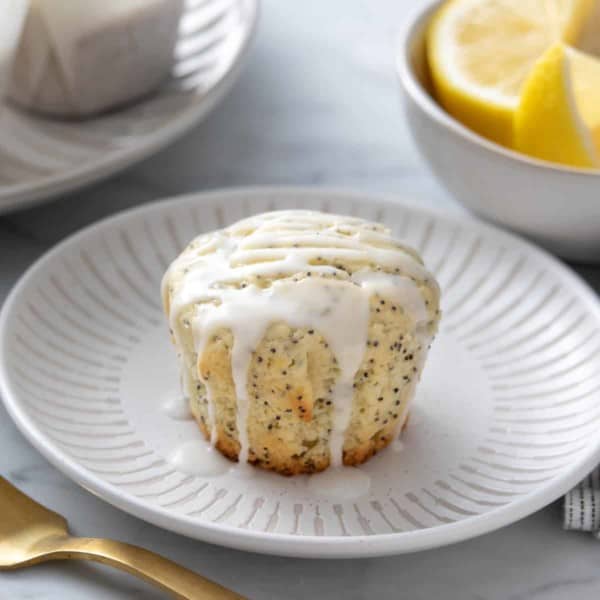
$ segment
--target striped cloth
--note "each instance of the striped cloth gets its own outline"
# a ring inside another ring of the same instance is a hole
[[[598,467],[577,486],[570,491],[565,497],[564,506],[564,525],[565,529],[569,529],[594,532],[592,533],[600,540],[600,467]]]

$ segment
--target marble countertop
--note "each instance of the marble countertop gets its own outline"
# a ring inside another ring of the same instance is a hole
[[[280,2],[265,0],[259,31],[243,75],[228,98],[202,124],[166,150],[106,182],[44,206],[0,218],[0,298],[4,297],[25,267],[67,234],[116,211],[170,195],[217,187],[265,184],[326,185],[394,194],[403,201],[457,213],[463,210],[435,183],[416,152],[401,114],[392,54],[394,32],[414,0]],[[558,600],[600,596],[600,543],[588,535],[561,530],[561,509],[558,503],[510,527],[461,544],[413,555],[353,561],[298,560],[248,554],[200,543],[159,529],[115,509],[69,481],[28,445],[0,406],[0,472],[32,496],[68,517],[74,534],[113,537],[156,550],[256,600],[323,598],[334,599],[393,598],[463,600]],[[161,593],[130,577],[96,565],[56,563],[0,575],[0,599],[100,599],[161,598]],[[600,268],[577,267],[578,272],[600,291]]]

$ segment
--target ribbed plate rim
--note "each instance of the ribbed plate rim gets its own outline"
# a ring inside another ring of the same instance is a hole
[[[510,247],[517,247],[539,261],[570,287],[570,291],[584,303],[590,315],[600,323],[600,303],[594,291],[576,274],[550,254],[516,235],[468,217],[462,219],[400,202],[396,196],[352,191],[337,188],[273,187],[219,189],[172,197],[123,211],[94,223],[68,237],[40,258],[25,272],[9,294],[0,313],[0,391],[5,407],[20,431],[49,462],[88,491],[124,511],[153,524],[186,536],[237,549],[284,556],[312,558],[353,558],[391,555],[424,550],[466,540],[511,524],[539,510],[557,499],[574,486],[600,462],[600,436],[570,468],[521,498],[485,513],[452,523],[414,531],[384,534],[345,536],[296,535],[250,531],[219,523],[202,523],[148,503],[122,491],[93,474],[63,451],[43,433],[21,405],[17,391],[10,384],[6,356],[10,343],[6,334],[11,317],[18,307],[19,298],[26,288],[55,256],[79,245],[87,236],[120,223],[172,207],[174,202],[183,205],[194,203],[240,202],[253,196],[303,197],[326,200],[343,199],[349,202],[375,202],[392,207],[400,206],[409,212],[424,215],[449,225],[455,225],[498,240]]]

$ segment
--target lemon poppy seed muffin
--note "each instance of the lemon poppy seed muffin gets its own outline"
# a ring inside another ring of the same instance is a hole
[[[355,218],[298,210],[272,212],[245,219],[227,228],[197,237],[172,264],[163,278],[163,302],[181,364],[183,386],[193,414],[206,438],[225,456],[288,475],[321,471],[330,466],[361,464],[396,437],[407,419],[409,406],[439,320],[439,287],[415,252],[395,240],[384,226]]]

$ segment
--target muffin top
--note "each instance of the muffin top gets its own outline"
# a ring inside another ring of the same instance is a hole
[[[234,341],[231,359],[232,374],[237,396],[240,426],[244,423],[248,400],[246,378],[252,355],[270,325],[277,322],[318,331],[327,341],[336,359],[339,370],[334,392],[334,415],[331,442],[332,465],[340,464],[345,430],[350,416],[354,377],[361,363],[367,343],[371,297],[375,294],[398,304],[414,326],[415,335],[421,336],[426,346],[435,328],[440,291],[416,252],[395,240],[385,226],[356,218],[303,210],[290,210],[260,214],[238,222],[229,227],[195,238],[171,265],[164,277],[162,285],[163,303],[177,345],[179,327],[192,327],[195,348],[199,357],[211,334],[224,327],[232,332]],[[247,449],[243,427],[238,427],[241,447]],[[242,451],[239,462],[246,462]]]

